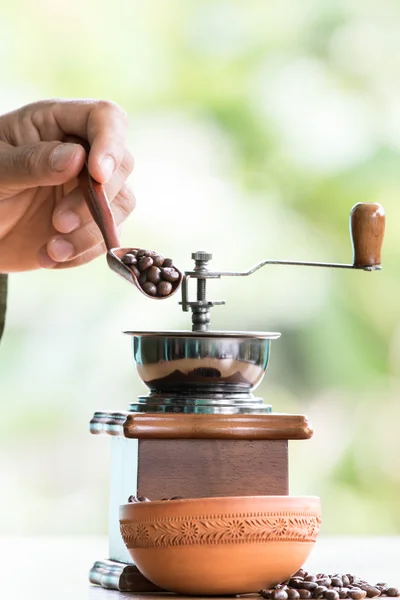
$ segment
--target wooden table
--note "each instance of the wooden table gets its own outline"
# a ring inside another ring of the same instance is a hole
[[[159,600],[161,596],[121,593],[92,586],[88,583],[88,572],[94,561],[107,556],[107,539],[102,537],[49,537],[45,538],[0,538],[0,551],[1,574],[0,579],[0,600],[118,600],[138,598],[142,600]],[[356,538],[320,538],[306,566],[311,572],[350,572],[375,583],[379,581],[385,581],[400,588],[400,537],[386,538]]]

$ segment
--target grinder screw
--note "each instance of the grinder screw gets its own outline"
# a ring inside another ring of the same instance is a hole
[[[211,260],[212,258],[212,254],[204,252],[205,251],[198,251],[194,253],[193,252],[191,256],[193,260],[198,261],[207,262]]]

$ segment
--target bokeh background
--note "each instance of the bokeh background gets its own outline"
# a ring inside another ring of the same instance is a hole
[[[273,346],[270,369],[258,392],[278,411],[307,414],[316,429],[311,442],[291,442],[291,494],[311,493],[322,497],[324,533],[400,534],[400,316],[399,299],[400,209],[399,194],[400,92],[400,6],[397,0],[294,0],[193,0],[35,1],[0,1],[0,113],[39,99],[58,97],[94,97],[119,102],[130,115],[129,146],[137,161],[131,182],[137,197],[137,209],[123,229],[123,244],[155,248],[173,257],[179,266],[189,269],[191,252],[201,248],[214,254],[213,267],[226,270],[247,268],[265,258],[351,262],[348,215],[355,202],[382,202],[388,215],[383,272],[371,273],[270,266],[239,282],[227,279],[210,286],[213,298],[227,300],[225,308],[213,308],[212,322],[215,329],[278,330],[284,335]],[[7,328],[0,349],[0,533],[105,533],[107,528],[108,476],[108,438],[89,436],[88,425],[94,410],[127,409],[130,401],[143,390],[132,365],[129,342],[121,330],[189,328],[190,322],[173,299],[162,303],[149,302],[111,272],[102,258],[71,272],[36,272],[11,276]]]

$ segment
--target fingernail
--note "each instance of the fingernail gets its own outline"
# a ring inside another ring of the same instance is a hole
[[[110,156],[106,156],[101,159],[100,163],[100,168],[105,179],[105,182],[109,181],[113,174],[116,166],[115,160]]]
[[[74,249],[72,244],[66,240],[61,238],[53,238],[49,243],[49,249],[51,253],[55,260],[62,262],[67,260],[72,257],[74,253]]]
[[[70,233],[75,230],[79,228],[80,224],[80,220],[77,214],[67,209],[66,211],[59,213],[56,218],[56,226],[59,231],[63,233]]]
[[[66,169],[68,166],[76,151],[77,145],[75,144],[62,144],[56,147],[51,156],[51,166],[53,170],[60,172]]]
[[[46,245],[39,250],[38,257],[38,261],[41,267],[44,268],[48,269],[53,268],[57,265],[57,263],[49,257]]]

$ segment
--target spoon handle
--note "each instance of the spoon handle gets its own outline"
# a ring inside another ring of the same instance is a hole
[[[87,164],[86,162],[78,178],[79,186],[92,216],[94,220],[101,232],[108,250],[120,247],[120,243],[118,233],[108,199],[103,185],[97,182],[90,176]]]

